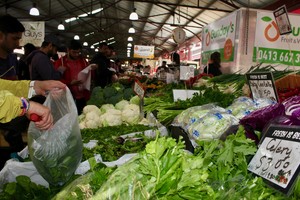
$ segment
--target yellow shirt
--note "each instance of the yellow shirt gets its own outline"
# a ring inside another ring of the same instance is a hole
[[[20,115],[22,111],[21,106],[22,108],[22,103],[20,99],[20,97],[27,97],[29,89],[30,81],[25,80],[23,81],[12,81],[8,80],[0,79],[0,123],[6,123],[19,116],[21,116]]]

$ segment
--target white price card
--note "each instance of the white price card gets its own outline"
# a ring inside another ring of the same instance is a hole
[[[252,159],[248,166],[248,170],[260,176],[266,180],[272,186],[281,191],[288,194],[293,184],[299,173],[300,156],[300,133],[299,126],[283,126],[271,125],[267,130],[258,150],[254,157]]]
[[[135,80],[134,87],[133,89],[137,96],[138,95],[142,100],[143,96],[144,98],[145,92],[143,85],[139,82],[141,81]]]
[[[191,78],[192,77],[194,77],[194,67],[192,66],[180,66],[180,80],[187,80]]]
[[[184,100],[192,98],[195,93],[200,94],[200,91],[198,90],[191,90],[177,89],[173,89],[173,98],[175,103],[178,100]]]

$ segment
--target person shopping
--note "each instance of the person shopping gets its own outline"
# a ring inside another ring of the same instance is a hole
[[[31,114],[37,114],[41,120],[35,122],[36,127],[41,130],[46,130],[50,128],[53,124],[53,118],[51,112],[49,108],[43,105],[36,102],[27,100],[29,98],[34,94],[41,95],[46,95],[48,91],[58,88],[61,89],[65,89],[67,86],[59,81],[48,80],[50,81],[29,81],[25,80],[21,81],[12,81],[8,80],[0,79],[0,123],[6,123],[19,116],[27,116],[29,119]]]
[[[212,74],[213,76],[217,76],[222,74],[221,69],[220,71],[221,65],[220,66],[221,60],[221,56],[219,52],[215,52],[211,54],[208,66],[207,65],[204,69],[204,73],[208,74]]]

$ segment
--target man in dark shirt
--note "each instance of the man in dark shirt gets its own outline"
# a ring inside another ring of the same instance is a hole
[[[3,79],[15,80],[17,77],[16,71],[17,63],[16,55],[12,53],[15,49],[19,47],[19,42],[22,37],[22,34],[25,30],[24,26],[19,22],[16,18],[9,15],[0,16],[0,78]],[[19,151],[24,148],[24,144],[22,138],[22,132],[27,129],[29,122],[26,117],[18,117],[8,123],[0,123],[0,129],[4,130],[4,135],[5,139],[9,144],[12,151]]]
[[[28,55],[27,61],[30,67],[30,76],[31,80],[60,80],[64,71],[67,69],[63,66],[59,68],[57,69],[59,70],[55,70],[53,63],[50,58],[56,54],[57,52],[57,48],[59,47],[60,43],[59,39],[54,35],[49,35],[45,36],[44,42],[42,44],[40,49],[32,52],[29,56]]]
[[[101,43],[99,47],[99,51],[98,52],[92,59],[90,63],[93,64],[93,63],[98,65],[97,69],[95,71],[94,82],[94,86],[100,86],[103,88],[107,85],[111,84],[112,82],[113,71],[109,70],[110,66],[110,61],[107,56],[109,54],[107,53],[109,50],[108,45],[105,43]]]

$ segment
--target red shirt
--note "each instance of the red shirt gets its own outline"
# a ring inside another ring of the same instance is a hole
[[[84,58],[80,58],[75,60],[69,59],[67,55],[63,57],[62,57],[56,61],[55,61],[54,65],[56,70],[61,66],[67,67],[62,77],[61,81],[67,85],[71,91],[75,99],[79,99],[84,98],[88,99],[90,95],[90,92],[87,90],[83,90],[77,85],[71,85],[72,80],[78,80],[78,76],[79,72],[86,68],[88,64]]]

